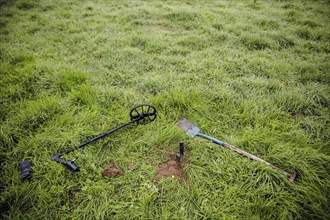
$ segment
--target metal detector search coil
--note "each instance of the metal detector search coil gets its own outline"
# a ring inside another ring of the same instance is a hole
[[[107,132],[102,133],[96,137],[89,140],[81,144],[62,153],[59,153],[52,156],[53,160],[64,165],[68,168],[73,171],[79,171],[79,167],[76,166],[72,160],[71,161],[67,161],[62,158],[60,158],[64,155],[68,154],[73,151],[83,147],[109,135],[120,129],[125,127],[133,123],[141,124],[144,125],[149,123],[155,120],[157,116],[156,112],[156,108],[154,106],[147,104],[142,104],[133,108],[130,112],[130,119],[131,121],[120,125]]]

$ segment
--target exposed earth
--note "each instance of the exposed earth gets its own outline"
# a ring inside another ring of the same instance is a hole
[[[177,164],[177,162],[173,160],[171,160],[164,163],[160,164],[156,175],[155,178],[156,179],[158,180],[162,178],[174,177],[179,179],[180,180],[185,179],[185,177],[182,170],[183,166],[179,164]]]
[[[117,167],[113,162],[112,164],[102,172],[102,176],[105,177],[105,176],[108,177],[116,177],[121,176],[123,175],[123,171]]]
[[[160,180],[162,178],[176,178],[180,180],[184,180],[187,178],[184,174],[183,169],[185,165],[184,161],[186,160],[184,159],[180,159],[182,160],[178,163],[176,160],[176,153],[172,152],[167,152],[168,157],[171,159],[167,161],[160,164],[159,165],[155,177],[156,180]],[[117,177],[122,176],[124,175],[123,171],[119,168],[117,167],[115,163],[111,163],[102,173],[103,178],[104,177]],[[131,164],[129,166],[131,171],[135,170],[135,166]]]

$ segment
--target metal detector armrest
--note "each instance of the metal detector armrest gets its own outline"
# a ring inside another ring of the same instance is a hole
[[[70,169],[70,170],[78,172],[79,170],[79,168],[75,165],[73,161],[67,161],[61,158],[62,155],[63,157],[63,154],[61,153],[58,154],[54,155],[53,154],[52,158],[59,163],[63,164],[64,165]]]

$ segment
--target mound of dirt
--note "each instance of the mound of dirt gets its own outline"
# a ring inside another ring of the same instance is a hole
[[[121,176],[123,175],[123,171],[117,167],[113,162],[109,167],[102,172],[102,176],[105,177],[105,176],[108,177],[116,177]]]
[[[155,178],[156,179],[158,180],[162,178],[175,177],[181,180],[185,179],[185,177],[182,170],[183,166],[179,164],[177,164],[177,162],[173,160],[171,160],[164,163],[160,164],[156,175]]]

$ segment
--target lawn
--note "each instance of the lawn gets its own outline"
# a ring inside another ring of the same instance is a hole
[[[0,162],[1,166],[0,195],[0,218],[7,219],[330,219],[330,61],[330,1],[282,1],[278,0],[214,1],[156,1],[0,0]],[[133,124],[97,142],[63,157],[80,167],[80,172],[73,172],[51,159],[53,154],[62,152],[130,120],[129,114],[132,107],[142,103],[152,104],[157,110],[157,120],[145,125]],[[190,138],[175,126],[182,116],[201,128],[201,132],[231,144],[261,158],[290,173],[296,172],[299,176],[292,184],[284,174],[261,163],[249,159],[200,137]],[[167,162],[171,162],[178,151],[180,142],[184,142],[186,151],[179,174],[162,178],[158,169],[170,169]],[[19,180],[19,163],[25,160],[31,161],[33,172],[30,180]],[[103,171],[110,165],[117,167],[121,173],[115,177],[102,177]]]

